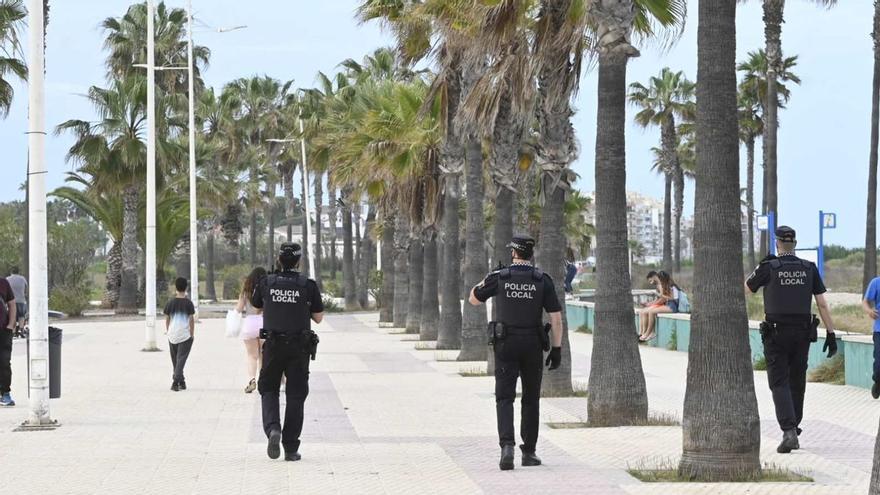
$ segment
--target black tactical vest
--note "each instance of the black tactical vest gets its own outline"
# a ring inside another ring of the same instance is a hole
[[[505,268],[499,274],[499,287],[495,300],[498,310],[498,320],[506,326],[522,328],[539,328],[543,326],[543,314],[544,276],[541,270],[534,268],[527,270]]]
[[[765,314],[770,315],[800,315],[809,316],[812,312],[812,307],[814,276],[813,264],[808,261],[791,256],[786,256],[769,261],[771,274],[770,281],[764,289],[764,298]]]
[[[263,328],[269,331],[282,332],[294,334],[310,330],[311,309],[307,284],[309,280],[298,272],[283,272],[281,273],[268,275],[263,291]]]

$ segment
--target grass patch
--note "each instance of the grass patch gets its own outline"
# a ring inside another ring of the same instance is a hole
[[[870,334],[873,330],[873,322],[864,312],[860,305],[840,305],[831,308],[832,318],[837,329],[858,333]]]
[[[422,342],[420,341],[415,343],[414,349],[420,351],[433,351],[437,350],[435,342]]]
[[[821,365],[812,370],[808,374],[808,381],[841,385],[845,384],[845,360],[843,354],[838,354],[830,359],[823,361]]]
[[[746,473],[724,481],[724,483],[792,483],[813,483],[814,479],[800,471],[785,469],[772,464],[765,464],[759,474],[753,473]],[[648,468],[641,466],[626,469],[627,473],[642,482],[649,483],[680,483],[703,482],[710,481],[681,475],[679,471],[677,464],[671,460],[662,461],[660,467]]]
[[[670,337],[670,339],[666,347],[667,349],[668,350],[673,351],[677,350],[677,343],[678,345],[677,336],[677,329],[674,328]]]
[[[572,388],[571,392],[559,394],[553,393],[546,394],[542,393],[541,397],[544,398],[586,398],[588,395],[588,384],[579,382],[574,382]]]
[[[767,362],[765,357],[763,356],[762,356],[754,360],[753,365],[753,370],[760,371],[766,371],[767,369]]]
[[[585,324],[582,324],[584,325],[580,325],[576,330],[575,328],[575,332],[579,333],[592,334],[593,332],[594,331]]]
[[[681,422],[676,415],[667,413],[649,413],[647,420],[643,422],[628,426],[647,427],[672,427],[681,426]],[[598,425],[587,422],[565,422],[563,423],[547,423],[547,426],[552,429],[572,429],[595,428],[608,427],[604,425]]]

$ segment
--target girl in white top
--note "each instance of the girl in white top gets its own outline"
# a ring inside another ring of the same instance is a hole
[[[244,344],[246,351],[246,361],[249,380],[244,393],[252,393],[257,387],[256,380],[261,358],[260,354],[261,343],[259,334],[263,321],[262,310],[253,307],[250,300],[261,279],[267,275],[266,270],[261,267],[257,267],[244,279],[236,310],[244,315],[240,337]]]

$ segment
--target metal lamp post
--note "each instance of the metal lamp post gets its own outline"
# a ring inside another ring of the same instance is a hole
[[[28,175],[28,225],[30,241],[28,251],[30,278],[29,299],[31,307],[29,343],[30,353],[28,364],[29,374],[29,418],[22,426],[26,428],[50,428],[58,425],[50,418],[49,395],[48,331],[48,286],[47,233],[45,139],[44,41],[44,13],[42,0],[28,0],[28,26],[29,30],[28,51],[29,118],[28,123],[29,166]]]
[[[149,352],[158,351],[155,328],[157,299],[156,288],[156,159],[155,72],[155,57],[154,0],[147,0],[147,138],[146,203],[145,290],[146,308],[145,343],[143,351]]]

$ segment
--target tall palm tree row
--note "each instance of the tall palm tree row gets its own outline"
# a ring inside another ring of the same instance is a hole
[[[665,197],[664,222],[664,245],[663,250],[664,264],[667,270],[681,271],[681,226],[683,213],[684,185],[684,172],[681,166],[678,153],[679,139],[676,127],[676,120],[685,121],[693,119],[694,105],[693,100],[695,85],[684,76],[683,72],[674,72],[665,67],[657,77],[651,77],[647,87],[637,82],[630,85],[629,101],[642,109],[635,117],[636,122],[643,127],[655,125],[661,128],[661,143],[662,169],[666,177],[667,195],[670,186],[674,186],[674,221],[672,217],[671,197]]]

